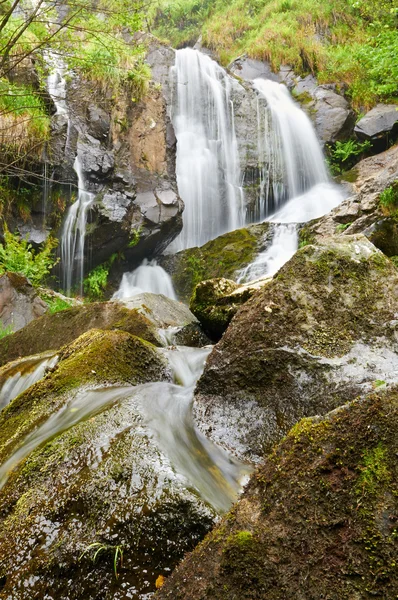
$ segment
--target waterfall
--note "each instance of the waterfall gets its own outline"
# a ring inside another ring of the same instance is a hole
[[[84,256],[87,216],[90,209],[94,201],[95,195],[89,192],[84,189],[84,181],[81,163],[77,154],[74,164],[74,169],[78,178],[78,195],[77,199],[69,208],[62,233],[61,246],[61,263],[63,271],[63,284],[66,294],[70,295],[72,284],[75,280],[79,285],[81,295],[83,291],[84,265]]]
[[[253,281],[262,277],[272,277],[296,252],[298,245],[298,236],[296,224],[283,224],[281,225],[275,225],[272,241],[270,245],[265,251],[260,253],[251,264],[241,271],[238,277],[238,283]]]
[[[141,265],[132,272],[123,274],[122,280],[118,291],[114,294],[112,298],[118,300],[123,300],[144,292],[148,292],[156,294],[162,294],[174,300],[177,300],[172,281],[170,277],[162,267],[153,260],[149,262],[145,259]]]
[[[260,193],[255,220],[263,220],[278,208],[286,201],[302,194],[317,184],[328,183],[329,179],[322,151],[309,118],[293,100],[285,86],[270,80],[256,79],[253,84],[260,96],[260,100],[257,104],[258,117],[258,154],[261,167],[260,180]],[[261,99],[266,99],[265,108]]]
[[[14,362],[10,365],[2,369],[2,375],[0,381],[1,386],[0,391],[0,411],[12,400],[42,378],[45,374],[47,369],[53,368],[57,363],[59,357],[51,355],[51,356],[30,357],[22,359],[16,363]]]
[[[177,139],[176,173],[179,193],[185,204],[183,216],[183,230],[169,248],[173,252],[195,246],[200,246],[223,233],[237,228],[243,225],[243,194],[240,182],[240,171],[237,141],[235,133],[233,104],[231,98],[232,80],[218,64],[207,56],[193,49],[185,48],[176,52],[176,61],[172,71],[175,78],[176,92],[174,100],[172,118]]]

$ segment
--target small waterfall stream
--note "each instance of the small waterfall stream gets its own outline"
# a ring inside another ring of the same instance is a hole
[[[113,386],[88,390],[82,389],[72,395],[63,406],[29,434],[18,447],[0,467],[0,490],[5,485],[11,472],[37,448],[79,423],[111,407],[117,403],[127,403],[136,416],[137,410],[150,436],[154,437],[160,449],[168,458],[173,468],[185,480],[187,487],[193,489],[218,512],[225,512],[237,497],[241,489],[243,481],[250,471],[249,467],[230,456],[223,450],[205,438],[195,427],[192,415],[193,394],[196,383],[204,368],[205,362],[211,348],[193,348],[173,346],[164,350],[168,359],[175,383],[157,382],[134,386]],[[127,415],[123,427],[136,427],[135,416],[129,424]]]
[[[162,294],[176,301],[177,299],[171,278],[166,272],[155,260],[149,261],[145,259],[141,265],[132,272],[124,273],[118,291],[113,295],[112,299],[119,300],[123,300],[142,293],[143,292],[148,292],[156,294]]]
[[[86,230],[88,212],[92,206],[96,195],[89,192],[84,189],[84,181],[81,163],[78,154],[73,165],[78,178],[78,195],[77,199],[69,208],[67,216],[64,225],[61,242],[61,261],[63,272],[63,284],[66,294],[70,295],[72,284],[77,281],[81,295],[83,292],[84,264],[84,257]]]
[[[177,149],[176,170],[179,193],[185,204],[182,232],[171,245],[167,251],[173,252],[195,246],[200,246],[223,233],[237,228],[243,225],[243,194],[240,181],[240,171],[237,141],[235,133],[233,104],[231,97],[231,79],[221,67],[207,56],[189,47],[176,52],[175,66],[172,70],[176,81],[176,94],[172,115],[177,141]]]

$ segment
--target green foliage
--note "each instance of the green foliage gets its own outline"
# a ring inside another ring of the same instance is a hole
[[[35,252],[27,240],[22,238],[17,234],[12,234],[5,225],[4,230],[4,243],[0,245],[0,274],[7,272],[13,272],[21,274],[27,277],[34,286],[40,285],[46,278],[57,262],[53,257],[53,251],[56,247],[58,243],[54,238],[49,237],[41,250]]]
[[[96,542],[89,545],[83,552],[79,558],[80,561],[87,553],[92,553],[92,562],[95,564],[101,555],[107,554],[111,554],[113,557],[113,568],[116,580],[118,577],[118,566],[123,567],[123,555],[124,551],[122,545],[111,545],[105,544],[98,542]]]
[[[327,2],[311,0],[221,0],[211,3],[206,0],[160,0],[160,7],[154,21],[155,33],[170,40],[177,47],[195,40],[202,34],[205,43],[218,52],[224,65],[245,52],[253,58],[270,61],[272,67],[277,71],[282,64],[290,64],[298,74],[312,73],[317,75],[321,83],[341,81],[347,83],[354,105],[368,107],[378,102],[398,97],[398,62],[396,58],[398,50],[397,9],[389,0],[334,0]]]
[[[94,300],[99,299],[103,296],[104,291],[106,288],[108,279],[109,271],[109,266],[106,262],[105,264],[99,265],[90,272],[84,280],[83,285],[84,292],[88,296],[90,300]]]
[[[345,231],[352,223],[350,222],[345,224],[340,224],[336,226],[336,233],[341,233]]]
[[[0,339],[2,339],[13,333],[13,330],[12,325],[4,326],[4,325],[0,320]]]
[[[355,163],[367,152],[371,149],[372,146],[370,141],[359,142],[350,138],[350,140],[343,142],[337,141],[334,146],[329,146],[329,151],[330,155],[329,162],[329,166],[333,174],[336,175],[352,168]]]
[[[203,280],[205,272],[205,266],[202,258],[198,257],[194,255],[192,255],[187,258],[187,262],[186,271],[191,281],[193,287]]]
[[[57,296],[50,296],[45,294],[41,294],[41,298],[45,301],[49,308],[49,313],[54,314],[70,308],[72,304],[66,300]]]
[[[391,216],[395,216],[398,212],[398,180],[382,192],[379,197],[379,204],[385,214]]]
[[[128,245],[129,248],[135,247],[138,243],[140,239],[142,230],[141,226],[137,228],[130,231],[130,239]]]

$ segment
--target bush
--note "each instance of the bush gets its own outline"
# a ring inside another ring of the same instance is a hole
[[[334,146],[329,146],[329,151],[330,155],[329,160],[329,166],[333,174],[336,175],[352,168],[355,163],[367,152],[371,149],[372,145],[370,141],[361,142],[351,139],[344,142],[337,141]]]
[[[53,237],[49,237],[40,251],[35,252],[27,240],[22,238],[17,234],[12,234],[4,225],[4,243],[0,245],[0,274],[10,271],[24,275],[36,286],[42,284],[52,269],[59,260],[53,259],[53,251],[59,243]]]
[[[89,298],[91,300],[97,300],[102,297],[107,285],[109,270],[108,264],[104,264],[98,266],[91,271],[84,280],[83,284],[84,292]]]

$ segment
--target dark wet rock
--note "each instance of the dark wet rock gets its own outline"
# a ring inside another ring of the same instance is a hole
[[[384,392],[374,393],[365,399],[347,404],[322,418],[304,419],[295,426],[252,477],[242,497],[232,510],[174,572],[156,596],[157,600],[283,600],[317,600],[324,597],[333,600],[350,600],[376,597],[393,598],[398,587],[396,557],[398,552],[397,525],[398,503],[398,392],[396,387]]]
[[[389,136],[398,130],[398,114],[397,105],[393,104],[388,105],[378,104],[375,108],[371,109],[356,125],[354,130],[357,136],[361,139],[373,141]]]
[[[197,385],[193,412],[201,429],[213,439],[239,455],[257,459],[278,440],[302,417],[325,413],[347,400],[369,391],[376,380],[394,381],[398,367],[397,339],[398,289],[398,272],[392,263],[363,236],[326,239],[323,245],[304,247],[282,268],[274,279],[258,291],[240,309],[209,357],[203,374]]]
[[[238,272],[252,262],[256,255],[264,249],[269,241],[270,224],[263,223],[224,234],[200,247],[196,247],[184,250],[174,255],[167,255],[160,258],[159,262],[172,278],[174,287],[179,298],[188,303],[196,284],[204,280],[223,277],[231,280],[238,276]]]
[[[122,331],[92,330],[61,350],[59,363],[52,373],[9,404],[0,414],[0,456],[9,458],[29,432],[42,432],[47,423],[53,423],[53,429],[43,442],[15,464],[0,493],[0,574],[3,584],[1,594],[11,595],[14,600],[46,596],[75,600],[137,598],[154,591],[156,578],[173,567],[186,551],[191,550],[211,526],[215,514],[195,494],[187,489],[186,482],[176,474],[143,421],[135,385],[153,381],[168,381],[168,372],[163,358],[154,346]],[[93,555],[101,548],[95,561]]]
[[[364,235],[378,248],[389,257],[398,257],[398,219],[395,217],[386,217],[381,219],[364,231]]]
[[[192,323],[185,326],[175,333],[173,342],[178,345],[200,348],[211,344],[210,338],[204,333],[202,329],[198,323]]]
[[[53,314],[46,314],[39,319],[34,320],[25,327],[14,334],[0,340],[0,365],[4,364],[19,357],[32,355],[51,350],[57,350],[64,345],[70,343],[83,333],[93,328],[98,328],[106,330],[123,330],[144,339],[156,345],[163,345],[151,321],[143,315],[139,314],[137,310],[131,310],[115,302],[106,302],[104,303],[94,303],[78,306]]]
[[[360,161],[353,170],[344,176],[349,182],[350,192],[347,199],[325,216],[305,226],[307,232],[312,239],[319,239],[336,234],[347,235],[362,232],[366,235],[370,228],[384,217],[379,204],[380,194],[398,180],[398,144],[386,151]],[[342,231],[338,230],[338,225],[349,225]]]
[[[34,320],[46,313],[48,309],[47,305],[40,297],[35,289],[26,277],[15,273],[8,272],[0,277],[0,319],[3,327],[10,327],[12,331],[18,331]]]
[[[218,341],[226,330],[230,322],[242,304],[246,302],[254,293],[253,289],[245,287],[241,287],[233,281],[222,278],[203,281],[196,286],[190,301],[190,309],[198,319],[206,334],[214,341]]]
[[[156,294],[145,292],[123,301],[124,306],[132,310],[137,310],[149,321],[157,327],[161,328],[176,327],[183,327],[190,324],[197,323],[197,319],[188,308],[187,306],[180,302],[171,299],[161,294]]]

